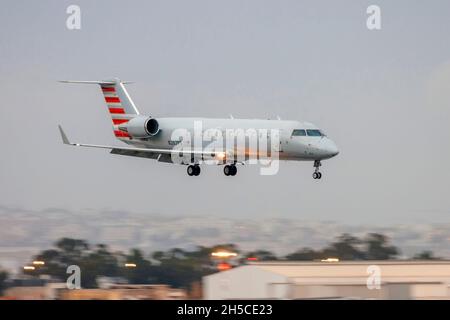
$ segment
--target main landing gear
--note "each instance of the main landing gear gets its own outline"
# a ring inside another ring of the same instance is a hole
[[[235,176],[237,173],[237,169],[236,165],[232,164],[233,165],[225,165],[223,170],[225,175],[228,176]]]
[[[320,160],[315,160],[314,163],[315,170],[313,174],[313,179],[321,179],[322,175],[319,171],[319,166],[320,168],[321,164]]]
[[[201,173],[200,166],[197,164],[193,165],[189,165],[187,168],[187,174],[190,176],[197,176]]]
[[[189,165],[187,168],[187,174],[190,176],[197,176],[201,173],[200,166],[197,164],[193,165]],[[230,164],[232,165],[225,165],[223,170],[225,175],[228,176],[235,176],[237,173],[237,168],[235,164]]]

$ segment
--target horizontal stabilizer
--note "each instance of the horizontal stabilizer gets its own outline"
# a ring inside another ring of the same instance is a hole
[[[61,80],[58,82],[65,83],[85,84],[90,84],[109,85],[113,85],[118,83],[127,84],[134,83],[130,81],[120,81],[119,79],[115,79],[113,80]]]
[[[120,139],[130,137],[125,137],[121,134],[118,135],[119,131],[115,125],[120,122],[121,123],[134,117],[140,114],[124,85],[130,82],[123,82],[117,78],[109,80],[63,80],[59,82],[65,83],[86,84],[94,84],[99,85],[112,119],[115,136]]]

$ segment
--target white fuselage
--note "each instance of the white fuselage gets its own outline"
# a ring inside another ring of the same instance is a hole
[[[338,154],[338,149],[335,143],[321,132],[317,127],[310,123],[305,122],[281,120],[241,119],[187,118],[156,118],[159,125],[159,133],[151,137],[141,138],[135,138],[128,140],[121,140],[131,145],[142,148],[172,149],[179,143],[185,143],[178,140],[173,134],[182,128],[193,136],[200,123],[202,132],[212,129],[222,132],[224,138],[227,130],[254,130],[258,132],[256,140],[261,141],[262,137],[260,133],[266,130],[269,135],[272,129],[274,129],[279,132],[279,146],[275,147],[278,152],[280,160],[295,160],[299,161],[306,160],[321,160],[328,159]],[[202,148],[211,143],[211,141],[202,141]],[[246,149],[247,154],[251,147],[247,142]],[[225,143],[223,143],[223,150],[226,151]],[[240,152],[235,149],[234,152]]]

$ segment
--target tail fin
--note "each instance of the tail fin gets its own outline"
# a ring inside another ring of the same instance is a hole
[[[116,137],[120,139],[125,138],[131,138],[128,134],[119,130],[118,125],[128,122],[131,119],[139,115],[139,112],[124,86],[124,84],[129,82],[123,82],[116,78],[115,80],[97,81],[77,81],[65,80],[60,82],[69,83],[94,84],[99,84],[105,99],[105,101],[112,119],[114,133]]]

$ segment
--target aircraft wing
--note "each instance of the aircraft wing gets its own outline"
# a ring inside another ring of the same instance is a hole
[[[108,149],[112,151],[110,153],[114,154],[148,158],[155,159],[162,162],[171,162],[171,154],[175,154],[179,153],[195,155],[202,155],[211,156],[211,152],[207,152],[198,150],[192,150],[184,151],[186,150],[160,149],[143,148],[131,147],[123,147],[102,145],[88,144],[76,143],[70,142],[65,133],[60,125],[58,127],[60,132],[63,143],[69,145],[82,147],[86,147]]]
[[[166,153],[149,152],[147,151],[145,152],[133,150],[124,150],[119,148],[115,148],[110,151],[111,154],[127,156],[138,157],[152,159],[162,162],[172,163],[173,162],[170,154]]]

